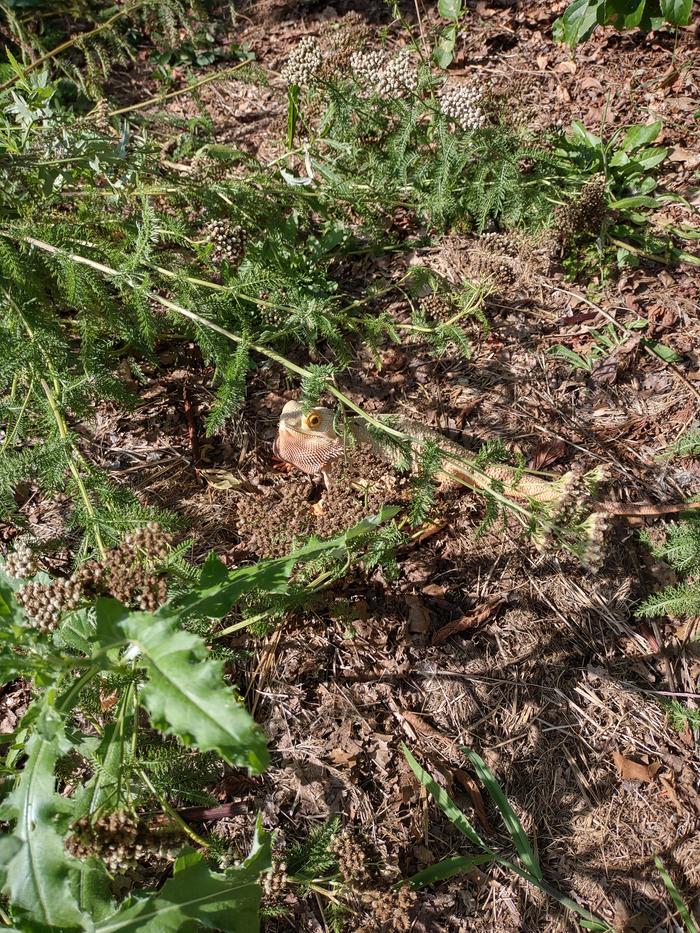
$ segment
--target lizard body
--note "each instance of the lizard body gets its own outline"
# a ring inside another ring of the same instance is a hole
[[[351,419],[346,423],[347,437],[340,436],[334,427],[334,413],[331,409],[318,407],[304,413],[301,404],[293,401],[284,405],[280,418],[274,452],[282,459],[308,474],[322,473],[327,485],[329,484],[329,467],[341,457],[348,444],[369,444],[376,454],[393,466],[403,457],[403,448],[379,433],[371,432],[362,418]],[[476,488],[488,489],[494,481],[503,485],[503,494],[520,499],[531,499],[543,503],[556,502],[562,493],[559,484],[502,464],[490,464],[480,468],[464,447],[418,422],[394,416],[379,416],[378,420],[407,436],[410,443],[412,466],[417,467],[422,442],[433,441],[443,454],[436,479],[445,487],[467,484]]]

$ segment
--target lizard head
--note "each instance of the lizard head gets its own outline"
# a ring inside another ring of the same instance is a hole
[[[334,413],[332,409],[320,407],[313,408],[305,413],[300,403],[295,401],[290,401],[283,406],[278,425],[278,432],[274,447],[277,456],[306,473],[313,474],[320,472],[341,453],[342,449],[333,425]]]

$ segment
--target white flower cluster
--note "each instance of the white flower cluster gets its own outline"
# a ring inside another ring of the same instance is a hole
[[[449,88],[443,87],[440,93],[440,106],[443,114],[452,120],[465,130],[471,130],[478,129],[484,125],[486,118],[480,106],[481,97],[477,89],[472,86],[462,85]]]
[[[374,87],[379,80],[387,61],[385,53],[374,50],[365,52],[357,51],[352,54],[350,58],[350,66],[359,83]]]
[[[304,88],[309,85],[317,74],[323,63],[323,55],[319,44],[316,39],[310,36],[304,36],[291,53],[281,73],[287,85],[297,85]]]
[[[13,578],[24,579],[34,575],[38,569],[36,561],[32,550],[27,542],[21,541],[15,545],[15,550],[8,555],[5,562],[4,569],[7,575]]]
[[[375,51],[368,52],[356,52],[351,56],[350,65],[356,77],[366,90],[385,98],[402,95],[415,90],[418,83],[418,77],[416,67],[412,64],[409,52],[401,52],[392,58],[383,53]]]

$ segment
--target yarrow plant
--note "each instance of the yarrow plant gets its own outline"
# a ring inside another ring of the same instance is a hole
[[[282,71],[282,77],[287,85],[296,85],[303,88],[308,86],[313,82],[319,71],[323,62],[323,55],[318,41],[310,36],[303,36],[290,55],[287,62]]]
[[[387,98],[394,96],[404,96],[415,91],[418,85],[418,72],[409,52],[402,51],[392,57],[382,52],[370,51],[368,52],[356,52],[351,56],[350,66],[364,94]]]
[[[454,87],[444,85],[439,94],[441,112],[456,123],[464,130],[472,130],[479,129],[485,125],[486,117],[480,106],[481,96],[476,87],[463,85]]]

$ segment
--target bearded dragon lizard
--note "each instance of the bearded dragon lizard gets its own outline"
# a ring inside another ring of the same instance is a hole
[[[375,453],[392,465],[398,463],[403,454],[402,446],[392,442],[380,433],[371,432],[363,418],[352,418],[345,423],[346,435],[342,436],[335,429],[334,410],[317,406],[305,412],[299,402],[291,401],[285,404],[280,416],[274,452],[282,460],[310,475],[321,473],[329,487],[329,467],[342,457],[347,443],[369,444]],[[496,481],[505,496],[534,500],[544,504],[556,501],[561,493],[559,485],[505,464],[491,464],[479,467],[464,447],[414,420],[380,415],[378,419],[409,439],[414,470],[417,465],[421,442],[432,441],[440,448],[441,462],[436,478],[442,487],[467,484],[472,487],[487,489]]]
[[[280,416],[274,450],[279,458],[310,475],[321,473],[330,487],[329,467],[342,457],[348,443],[369,444],[376,453],[391,464],[396,464],[402,455],[401,448],[369,430],[364,419],[357,417],[346,422],[347,436],[340,436],[335,428],[334,410],[316,406],[305,413],[299,401],[285,403]],[[417,463],[421,442],[432,441],[438,446],[442,455],[442,462],[436,478],[445,486],[466,485],[482,489],[491,489],[494,481],[501,486],[503,496],[555,505],[560,501],[563,487],[569,482],[577,480],[572,470],[552,482],[505,464],[490,464],[480,468],[464,447],[418,422],[400,417],[380,416],[373,420],[382,422],[409,440],[414,469]],[[661,504],[607,501],[596,503],[596,509],[618,516],[660,516],[700,508],[700,501]],[[601,469],[590,474],[594,480],[603,478],[605,472]]]

